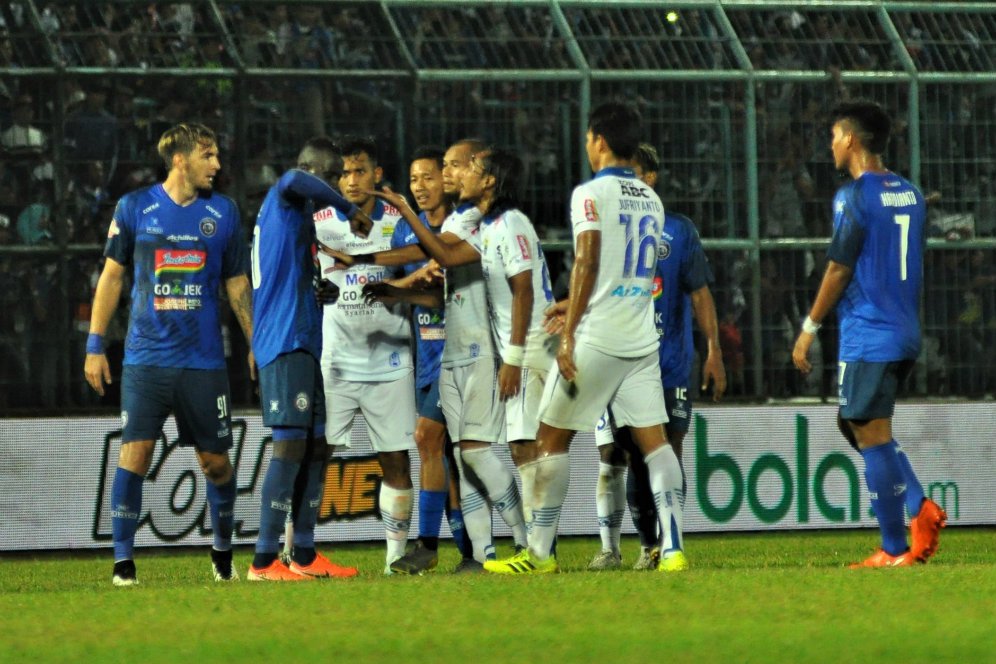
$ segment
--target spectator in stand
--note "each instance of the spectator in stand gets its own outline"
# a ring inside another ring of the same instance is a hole
[[[22,94],[15,101],[12,114],[12,125],[0,133],[0,145],[8,156],[13,157],[31,156],[41,154],[47,145],[48,140],[46,134],[40,129],[32,125],[34,117],[34,100],[30,95]]]
[[[111,83],[101,78],[86,84],[86,95],[81,107],[68,118],[65,127],[65,138],[70,148],[70,157],[75,161],[99,160],[107,173],[113,173],[118,150],[118,119],[107,110],[108,97],[111,91]]]

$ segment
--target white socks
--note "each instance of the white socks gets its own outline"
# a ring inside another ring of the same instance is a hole
[[[626,506],[625,467],[599,462],[599,473],[596,488],[596,507],[602,546],[602,550],[618,553],[620,549],[620,540],[621,526]]]
[[[386,558],[388,565],[404,555],[407,542],[411,518],[413,488],[397,489],[382,482],[379,497],[379,507],[386,534],[387,550]]]
[[[465,530],[472,545],[474,559],[483,563],[489,556],[493,558],[495,549],[492,538],[491,525],[491,511],[488,505],[486,497],[480,489],[477,477],[471,478],[463,459],[463,455],[458,446],[454,446],[453,453],[459,473],[459,480],[461,507]]]
[[[522,465],[519,470],[523,478],[523,485],[532,487],[530,492],[524,496],[532,515],[532,523],[529,538],[529,547],[531,554],[542,560],[548,559],[556,537],[561,510],[567,496],[570,477],[569,455],[565,452],[544,457]]]
[[[663,539],[662,556],[671,551],[682,550],[683,516],[684,497],[681,467],[670,444],[665,444],[644,458],[648,468],[650,483],[659,515]]]
[[[520,546],[526,546],[527,540],[522,504],[514,477],[509,469],[495,454],[491,447],[485,447],[462,450],[461,454],[464,466],[469,468],[485,487],[488,499],[512,531],[515,543]]]

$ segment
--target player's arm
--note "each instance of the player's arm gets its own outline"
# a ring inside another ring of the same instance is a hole
[[[804,373],[808,373],[812,369],[807,357],[809,349],[822,321],[836,305],[842,296],[850,282],[853,275],[853,268],[830,259],[815,300],[795,344],[792,355],[793,362],[798,369]]]
[[[111,384],[112,380],[110,369],[104,350],[104,336],[119,302],[124,280],[125,266],[109,257],[107,257],[95,290],[86,353],[84,372],[87,381],[98,394],[104,396],[104,383]]]
[[[399,302],[405,302],[413,305],[439,309],[444,307],[443,288],[404,288],[388,282],[376,282],[365,284],[361,292],[367,305],[378,301],[386,306],[392,306]]]
[[[349,219],[351,231],[361,237],[367,237],[372,227],[372,222],[366,214],[320,178],[300,169],[289,169],[281,177],[277,184],[278,193],[286,200],[293,203],[309,199],[315,202],[318,208],[333,207]]]
[[[707,353],[702,372],[702,390],[707,390],[711,378],[713,385],[713,401],[719,401],[726,390],[727,381],[718,332],[718,318],[713,297],[707,284],[690,293],[693,312],[697,323],[700,330],[707,340]]]
[[[506,349],[498,375],[499,397],[504,401],[517,395],[521,388],[522,367],[524,362],[526,340],[533,304],[534,296],[532,280],[532,269],[514,275],[507,280],[512,293],[511,327],[509,345]]]
[[[600,267],[599,262],[601,239],[601,231],[585,230],[576,237],[575,259],[570,276],[569,293],[560,344],[557,355],[557,363],[562,376],[569,381],[573,381],[577,373],[574,357],[575,342],[574,334],[582,316],[587,308],[594,288]]]
[[[256,379],[256,367],[254,355],[251,349],[253,332],[252,311],[252,291],[247,277],[244,273],[229,278],[224,282],[230,305],[243,332],[249,347],[248,364],[252,381]]]

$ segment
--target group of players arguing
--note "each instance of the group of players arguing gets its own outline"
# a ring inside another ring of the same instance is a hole
[[[357,574],[316,551],[314,537],[328,458],[335,448],[348,447],[354,416],[362,412],[384,474],[378,502],[387,538],[385,574],[419,574],[435,568],[443,513],[463,556],[456,571],[525,574],[557,572],[556,533],[570,478],[569,447],[575,432],[595,430],[601,458],[596,496],[602,548],[588,566],[596,571],[621,567],[620,532],[627,496],[642,543],[635,569],[686,570],[682,518],[686,489],[680,446],[691,416],[692,316],[707,341],[702,383],[718,401],[726,387],[709,268],[693,223],[667,212],[653,188],[659,162],[634,109],[614,101],[597,107],[588,119],[585,147],[594,177],[574,190],[569,208],[575,249],[567,299],[555,303],[542,247],[518,199],[524,165],[513,152],[465,138],[442,150],[420,149],[410,163],[410,186],[419,214],[398,194],[380,185],[377,145],[364,139],[309,139],[296,164],[270,189],[257,216],[251,251],[251,287],[242,267],[246,258],[235,204],[211,189],[219,165],[214,135],[203,125],[183,124],[166,131],[158,148],[170,172],[163,183],[123,196],[114,215],[93,308],[85,374],[98,393],[111,376],[102,345],[128,263],[134,263],[134,287],[122,385],[123,444],[111,494],[116,586],[137,584],[133,553],[143,482],[164,420],[174,412],[182,444],[195,446],[206,476],[213,533],[212,568],[216,581],[239,578],[230,556],[236,481],[226,452],[231,445],[229,397],[217,310],[221,282],[251,347],[251,374],[258,369],[263,423],[272,428],[273,449],[262,487],[258,537],[249,580],[300,581]],[[884,546],[860,566],[897,566],[928,560],[947,517],[922,491],[908,460],[890,434],[896,390],[919,351],[918,299],[922,272],[923,199],[918,190],[880,164],[889,118],[873,103],[855,103],[835,110],[832,147],[838,168],[855,178],[835,198],[835,228],[827,274],[792,356],[800,370],[808,371],[807,352],[819,323],[840,300],[842,342],[841,429],[866,460],[866,475]],[[414,495],[408,453],[416,447],[421,460],[418,538],[406,551]],[[513,533],[515,555],[497,560],[490,523],[495,509]],[[507,442],[523,490],[493,448]],[[889,279],[898,258],[903,272],[894,290],[875,286]],[[903,504],[911,516],[912,548],[906,545]]]

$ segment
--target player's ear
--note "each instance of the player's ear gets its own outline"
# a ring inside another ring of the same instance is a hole
[[[379,184],[382,180],[383,176],[383,167],[377,166],[374,170],[375,180],[375,184]]]

